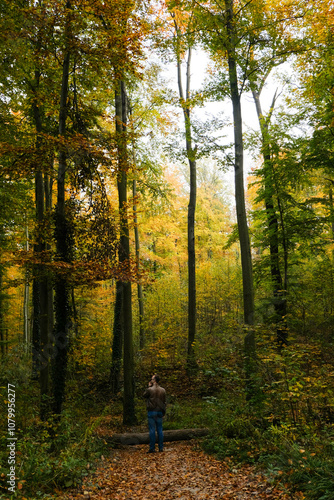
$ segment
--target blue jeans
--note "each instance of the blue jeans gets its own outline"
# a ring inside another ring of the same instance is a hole
[[[163,417],[162,412],[158,411],[148,411],[148,424],[149,428],[150,446],[150,451],[155,451],[155,445],[156,437],[155,432],[157,429],[158,439],[158,443],[159,451],[163,451],[163,430],[162,425]]]

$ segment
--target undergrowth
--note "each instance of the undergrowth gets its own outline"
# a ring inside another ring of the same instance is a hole
[[[172,364],[164,359],[153,365],[142,358],[136,365],[136,410],[138,421],[137,429],[128,429],[122,425],[122,391],[112,401],[108,384],[108,371],[85,371],[84,366],[73,368],[68,377],[66,402],[60,424],[50,418],[46,423],[39,420],[39,383],[31,381],[28,355],[23,352],[12,351],[0,368],[1,414],[6,415],[6,387],[8,382],[17,386],[17,459],[18,481],[17,498],[51,498],[59,490],[78,486],[102,456],[110,454],[110,445],[95,430],[108,419],[109,431],[147,430],[146,409],[142,394],[152,374],[158,372],[168,395],[168,405],[164,423],[164,429],[207,427],[210,434],[200,442],[206,452],[214,454],[234,467],[246,462],[259,467],[267,474],[269,481],[282,484],[299,498],[311,500],[332,500],[334,496],[334,431],[332,383],[324,374],[331,373],[331,358],[327,352],[325,357],[312,343],[307,344],[297,343],[280,354],[272,348],[272,339],[263,337],[263,345],[259,344],[259,358],[256,376],[256,393],[250,401],[246,401],[241,342],[228,345],[228,357],[225,362],[220,352],[215,358],[213,353],[199,364],[197,376],[188,377],[183,363]],[[2,427],[0,433],[0,460],[7,470],[6,429]],[[5,493],[6,474],[1,473],[0,484]]]
[[[7,481],[8,464],[7,431],[5,424],[1,426],[0,435],[0,461],[3,471],[0,476],[0,484],[1,498],[7,499],[24,498],[30,499],[49,498],[57,498],[57,491],[65,488],[78,486],[100,458],[110,452],[110,445],[97,435],[95,431],[106,413],[110,414],[110,406],[101,400],[92,406],[88,388],[81,384],[80,389],[81,396],[87,390],[87,398],[74,398],[78,391],[77,380],[70,379],[68,385],[68,396],[60,422],[51,416],[45,421],[41,421],[39,417],[39,391],[38,382],[31,380],[28,362],[24,364],[26,357],[24,353],[12,352],[2,366],[0,374],[1,396],[1,413],[6,419],[7,407],[7,385],[8,381],[16,387],[16,422],[15,434],[17,438],[15,450],[15,464],[16,486],[15,493],[10,496]]]
[[[227,460],[235,467],[244,462],[257,466],[265,472],[270,482],[285,485],[292,494],[298,492],[298,497],[310,500],[333,500],[334,496],[334,426],[329,424],[320,429],[315,425],[307,425],[295,427],[290,424],[281,423],[274,425],[257,418],[248,406],[233,408],[227,402],[217,398],[212,398],[207,401],[211,408],[208,412],[208,420],[210,427],[210,434],[202,443],[203,449],[221,460]]]

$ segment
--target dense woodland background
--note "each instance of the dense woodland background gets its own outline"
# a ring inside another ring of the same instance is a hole
[[[170,399],[164,428],[209,426],[211,435],[202,442],[207,451],[234,461],[256,463],[292,492],[301,491],[299,498],[330,499],[334,498],[334,384],[333,347],[334,325],[334,128],[334,69],[333,65],[334,7],[332,0],[211,0],[205,1],[105,0],[0,0],[0,154],[0,255],[1,443],[6,444],[7,383],[16,384],[18,490],[13,497],[41,498],[57,489],[79,484],[88,467],[106,451],[107,442],[95,434],[96,427],[107,420],[110,429],[133,429],[145,424],[145,408],[141,395],[152,373],[158,372]],[[252,128],[243,126],[243,105],[254,116]],[[6,445],[0,449],[5,471],[7,467]],[[270,106],[263,104],[263,94],[270,95]],[[6,471],[0,477],[6,495]],[[201,86],[191,76],[201,73]]]

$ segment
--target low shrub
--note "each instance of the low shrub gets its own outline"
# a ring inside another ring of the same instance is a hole
[[[18,433],[16,452],[17,487],[23,497],[30,498],[43,498],[53,493],[55,490],[79,485],[87,472],[87,467],[91,468],[107,450],[106,443],[93,432],[99,424],[101,419],[96,419],[88,424],[83,421],[77,421],[70,413],[64,413],[60,423],[56,425],[55,421],[42,422],[36,419],[34,423],[25,429],[24,433]],[[7,477],[3,473],[0,478],[0,486],[3,491],[7,491]],[[1,458],[3,464],[7,463],[7,456],[3,451]],[[7,439],[3,435],[1,441]],[[2,450],[6,450],[6,446],[2,446]],[[6,464],[4,470],[9,469]]]

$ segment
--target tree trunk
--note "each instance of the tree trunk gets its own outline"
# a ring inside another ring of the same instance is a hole
[[[120,384],[121,364],[122,360],[123,338],[122,310],[123,298],[123,286],[122,282],[118,280],[116,283],[116,293],[114,309],[113,337],[112,350],[112,361],[110,375],[110,381],[111,391],[114,396],[120,391]]]
[[[47,284],[48,304],[48,325],[49,333],[48,331],[49,345],[52,345],[54,322],[54,318],[53,295],[53,282],[50,273],[46,273]],[[53,181],[52,177],[47,174],[44,174],[44,184],[45,202],[46,210],[49,216],[51,216],[52,210],[52,189]],[[54,167],[54,155],[52,152],[50,159],[50,171],[52,171]],[[51,246],[48,242],[46,245],[46,250],[51,250]]]
[[[190,195],[188,207],[188,341],[187,364],[188,372],[191,373],[197,371],[197,365],[195,357],[194,344],[196,336],[196,321],[197,317],[196,298],[196,264],[195,241],[195,221],[196,199],[196,162],[189,159],[190,173]]]
[[[77,312],[75,297],[74,288],[71,288],[71,300],[73,319],[73,323],[74,335],[77,340],[79,333],[78,315]]]
[[[282,278],[280,270],[279,259],[279,250],[278,221],[273,199],[274,182],[273,173],[273,167],[270,146],[270,139],[268,125],[275,104],[276,94],[273,99],[269,115],[266,120],[263,116],[259,93],[253,88],[252,93],[255,104],[262,137],[262,150],[264,165],[263,171],[264,175],[264,189],[265,205],[268,227],[268,233],[270,256],[270,264],[273,289],[273,302],[276,314],[277,328],[277,342],[280,347],[287,344],[287,330],[285,322],[286,310],[286,292],[283,288]]]
[[[47,245],[44,234],[42,233],[47,211],[50,205],[50,195],[47,180],[47,174],[42,175],[46,164],[44,151],[42,150],[43,142],[42,131],[43,133],[42,116],[39,102],[40,100],[39,91],[41,72],[37,67],[34,74],[33,92],[34,96],[32,108],[36,132],[36,147],[37,153],[36,157],[39,158],[39,162],[36,166],[35,177],[35,203],[36,211],[37,233],[35,239],[34,251],[39,262],[34,266],[33,299],[33,376],[39,376],[41,403],[40,410],[41,419],[45,420],[49,411],[49,381],[50,359],[49,351],[51,342],[50,305],[50,292],[49,294],[50,283],[44,262]],[[41,41],[38,33],[37,51],[41,49]]]
[[[250,402],[256,395],[257,391],[255,385],[256,359],[255,333],[252,327],[254,323],[254,295],[251,250],[245,203],[244,186],[243,163],[244,157],[242,123],[241,102],[238,85],[236,53],[236,44],[235,21],[233,9],[233,0],[225,0],[226,16],[228,68],[229,68],[229,78],[231,97],[233,111],[234,131],[235,163],[234,162],[235,176],[235,191],[237,220],[240,244],[242,273],[243,289],[244,322],[247,326],[244,344],[245,360],[246,397]]]
[[[264,163],[263,173],[264,172],[265,205],[268,224],[268,233],[270,252],[270,261],[271,273],[274,290],[274,296],[276,296],[277,292],[282,289],[282,280],[280,271],[279,260],[278,227],[278,222],[273,200],[273,178],[272,171],[273,169],[270,148],[270,140],[268,128],[268,121],[264,118],[260,101],[260,96],[258,92],[254,90],[252,92],[255,104],[262,137],[262,151]],[[274,99],[271,110],[273,109]]]
[[[186,91],[184,96],[182,81],[181,64],[181,32],[174,16],[174,23],[176,35],[176,45],[177,73],[179,93],[180,100],[183,111],[186,139],[186,148],[190,174],[190,189],[188,209],[188,229],[187,234],[188,240],[188,334],[187,357],[187,371],[190,375],[196,372],[198,367],[196,362],[194,344],[196,337],[197,316],[196,295],[196,262],[195,239],[195,218],[197,189],[196,168],[196,150],[193,146],[192,139],[191,123],[189,99],[190,99],[191,64],[192,48],[189,46],[188,53],[186,79]]]
[[[41,399],[41,415],[43,419],[43,401],[48,394],[49,384],[49,359],[48,350],[44,348],[49,344],[48,305],[48,287],[45,267],[43,263],[44,257],[43,253],[46,248],[46,244],[42,233],[41,233],[45,215],[45,202],[44,185],[42,169],[42,165],[37,165],[35,176],[35,198],[37,229],[36,240],[34,247],[34,251],[40,263],[34,265],[33,292],[33,377],[39,378]],[[34,102],[33,107],[37,137],[36,143],[37,157],[42,158],[42,153],[38,153],[42,146],[42,124],[39,106]],[[35,74],[36,90],[38,89],[39,75],[37,70]]]
[[[28,352],[27,348],[30,343],[29,326],[29,305],[30,293],[29,274],[27,269],[25,274],[24,297],[23,312],[24,320],[24,324],[23,343],[25,347],[26,352]],[[28,223],[26,223],[26,251],[29,252],[29,236]]]
[[[70,318],[70,290],[65,275],[58,275],[55,286],[55,354],[53,374],[54,406],[54,410],[55,414],[60,415],[62,411],[62,407],[65,395],[65,390]],[[66,215],[65,206],[65,179],[67,160],[67,153],[65,148],[61,145],[59,150],[58,159],[57,193],[56,220],[56,241],[57,257],[59,261],[70,262],[71,246],[71,230],[69,222]],[[67,0],[66,7],[67,11],[66,28],[65,27],[66,49],[63,64],[63,72],[60,101],[59,118],[59,137],[66,138],[67,104],[69,81],[70,51],[71,34],[70,31],[70,16],[71,3]]]
[[[42,420],[45,420],[48,410],[47,406],[48,404],[47,400],[49,395],[49,341],[50,343],[49,330],[48,284],[45,266],[41,262],[35,266],[36,274],[34,277],[35,285],[34,290],[37,296],[34,300],[34,322],[38,330],[39,335],[38,356],[38,363],[41,403],[40,412]],[[46,245],[41,232],[41,226],[44,220],[45,213],[44,194],[44,184],[42,171],[40,169],[36,172],[35,179],[35,183],[36,211],[38,228],[37,229],[37,242],[35,246],[35,252],[40,260],[43,261],[43,253],[46,249]],[[34,114],[38,116],[36,123],[40,122],[39,110],[36,105]],[[40,143],[40,137],[38,137],[36,142]],[[41,123],[38,124],[37,129],[41,127]],[[42,132],[38,130],[37,133]]]
[[[138,223],[137,210],[136,200],[137,194],[137,182],[134,178],[133,183],[133,209],[134,227],[135,245],[136,263],[137,269],[139,272],[140,264],[140,243]],[[144,305],[143,288],[142,284],[138,282],[137,285],[138,309],[139,311],[139,348],[143,350],[145,343],[145,334],[143,322],[144,318]],[[135,143],[132,137],[132,159],[134,167],[136,166],[136,162]],[[132,109],[130,105],[128,110],[131,120],[131,124],[133,123],[132,116]],[[134,131],[132,127],[132,133],[134,137]]]
[[[118,175],[117,184],[119,201],[120,221],[120,229],[119,260],[120,264],[129,262],[130,256],[129,231],[127,209],[127,173],[128,165],[126,128],[127,120],[127,101],[125,88],[125,84],[121,80],[115,93],[116,123],[116,132],[118,151]],[[135,407],[134,400],[134,370],[133,347],[132,316],[132,301],[131,282],[122,281],[122,322],[124,330],[123,355],[124,385],[123,408],[123,424],[130,425],[136,423]]]
[[[37,277],[34,277],[32,285],[32,307],[33,311],[32,316],[32,379],[37,381],[39,376],[41,363],[40,340],[40,289]],[[32,269],[35,276],[37,273],[35,264]]]
[[[203,437],[209,434],[209,430],[204,428],[205,429],[188,429],[166,430],[164,432],[164,442],[167,442],[193,439],[199,437]],[[149,433],[147,432],[145,433],[133,433],[115,434],[111,436],[110,441],[114,443],[118,443],[124,445],[130,445],[149,444]],[[109,438],[106,435],[104,438],[105,439]]]
[[[144,311],[143,288],[139,282],[137,285],[138,306],[139,310],[139,348],[143,350],[145,343],[145,336],[143,323],[144,315]],[[136,262],[137,268],[139,271],[140,263],[140,244],[138,224],[137,215],[136,198],[137,194],[136,187],[136,180],[133,180],[133,196],[134,202],[133,206],[134,218],[135,247],[136,257]]]
[[[241,104],[238,86],[236,55],[235,45],[236,41],[235,27],[234,26],[235,22],[233,10],[233,0],[225,0],[227,23],[228,46],[227,50],[228,54],[229,78],[232,104],[233,109],[234,131],[235,157],[235,162],[234,166],[235,172],[235,190],[237,219],[240,243],[243,286],[244,312],[244,322],[248,325],[253,325],[254,321],[254,301],[253,280],[251,250],[247,220],[245,203],[244,186],[243,163],[244,158],[242,125]]]

